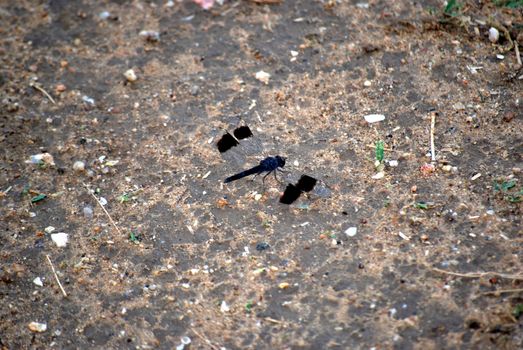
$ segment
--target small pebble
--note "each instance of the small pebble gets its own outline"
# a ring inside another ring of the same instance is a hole
[[[370,87],[372,85],[371,81],[367,80],[366,80],[363,85],[366,87]]]
[[[349,227],[346,231],[345,229],[345,234],[349,237],[354,237],[357,233],[357,227]]]
[[[372,179],[380,179],[384,178],[385,174],[384,172],[380,172],[376,173],[376,174],[372,176]]]
[[[196,96],[197,96],[200,90],[200,87],[197,85],[192,85],[190,91],[191,95]]]
[[[501,54],[497,54],[496,57],[497,59],[502,60],[506,57],[505,56]]]
[[[40,277],[36,277],[33,281],[34,284],[38,286],[43,287],[43,283]]]
[[[452,170],[452,166],[450,165],[444,165],[442,168],[443,171],[447,172],[451,172]]]
[[[220,310],[222,313],[226,313],[230,311],[230,307],[227,305],[226,301],[222,301],[221,305],[220,306]]]
[[[142,30],[139,34],[139,36],[143,37],[146,40],[152,42],[158,42],[160,39],[160,33],[156,31],[146,30]]]
[[[256,250],[259,251],[263,251],[269,248],[270,247],[268,243],[264,242],[263,242],[256,244]]]
[[[278,288],[282,289],[286,289],[289,288],[290,284],[286,282],[283,282],[279,284],[278,287]]]
[[[397,167],[399,163],[398,160],[390,160],[389,162],[389,166],[392,167]]]
[[[489,30],[488,35],[489,33],[489,41],[493,42],[491,43],[496,43],[499,39],[499,32],[496,28],[492,27]]]
[[[54,243],[59,247],[64,247],[67,245],[68,239],[68,234],[61,232],[60,233],[52,234],[51,233],[51,238]]]
[[[33,332],[37,332],[39,333],[44,332],[47,330],[47,326],[45,323],[31,322],[30,324],[29,322],[28,328]]]
[[[372,114],[364,116],[364,118],[368,123],[372,123],[379,122],[385,120],[385,116],[381,114]]]
[[[73,170],[78,172],[82,172],[85,171],[85,163],[82,161],[76,161],[73,165]]]
[[[255,74],[255,78],[265,84],[268,84],[271,76],[270,74],[262,70],[263,71],[260,71]]]
[[[46,233],[50,234],[55,231],[55,227],[51,226],[49,226],[44,229],[44,230]]]
[[[136,74],[133,69],[128,69],[124,74],[125,78],[130,82],[134,82],[138,79]]]
[[[93,216],[93,211],[92,207],[88,206],[87,206],[83,208],[83,213],[84,217],[88,218],[92,218]]]
[[[66,86],[63,84],[57,84],[55,88],[55,91],[58,93],[64,92],[66,90]]]

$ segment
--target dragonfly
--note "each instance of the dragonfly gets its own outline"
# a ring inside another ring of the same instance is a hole
[[[279,200],[280,203],[290,205],[299,199],[303,194],[313,192],[316,190],[316,194],[323,196],[327,195],[328,191],[326,187],[320,185],[320,181],[309,175],[304,174],[294,183],[288,183]],[[284,169],[286,162],[286,158],[279,155],[266,157],[260,161],[258,165],[242,171],[226,178],[223,183],[228,183],[242,179],[248,176],[254,175],[253,180],[259,175],[264,174],[262,180],[263,184],[268,175],[273,174],[275,178],[279,183],[276,173],[285,173]],[[242,125],[233,130],[232,134],[227,131],[218,141],[216,145],[222,156],[232,153],[238,148],[243,148],[247,141],[251,141],[251,148],[259,150],[259,144],[254,139],[252,131],[247,125]]]

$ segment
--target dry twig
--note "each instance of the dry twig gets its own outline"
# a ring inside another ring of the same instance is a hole
[[[99,200],[84,182],[83,184],[99,205],[102,209],[109,219],[111,223],[114,227],[120,236],[123,236],[123,234],[114,221],[108,212]]]
[[[213,345],[210,340],[195,330],[196,329],[191,328],[191,331],[208,345],[211,349],[216,350],[220,349],[219,348]]]
[[[523,289],[519,288],[521,289],[510,289],[491,291],[481,293],[481,295],[493,295],[498,296],[502,294],[511,293],[522,293],[523,291]]]
[[[39,91],[45,95],[53,104],[56,104],[55,100],[52,97],[49,93],[38,84],[33,82],[32,81],[29,85],[35,89]]]
[[[55,278],[64,297],[67,297],[67,294],[64,289],[59,279],[53,264],[49,256],[50,255],[46,255],[46,257],[50,265]]]
[[[481,278],[487,276],[496,276],[507,279],[516,280],[523,280],[523,275],[512,274],[508,274],[491,271],[483,272],[460,273],[459,273],[432,267],[430,267],[431,270],[437,272],[444,274],[460,277],[469,278]]]
[[[514,41],[514,45],[515,51],[517,62],[519,66],[522,66],[522,62],[518,45],[518,42],[516,41]]]
[[[435,124],[436,114],[435,112],[431,112],[431,123],[430,136],[431,154],[431,158],[432,162],[436,162],[435,147],[434,137],[435,131]]]

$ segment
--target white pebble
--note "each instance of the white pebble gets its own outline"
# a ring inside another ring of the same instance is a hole
[[[29,322],[28,328],[33,332],[40,332],[38,333],[44,332],[47,330],[47,326],[45,323],[31,322],[30,324]]]
[[[349,227],[345,232],[345,234],[349,237],[354,237],[357,233],[357,227]]]
[[[124,74],[125,78],[130,82],[134,82],[138,79],[136,74],[133,69],[128,69]]]
[[[492,27],[489,30],[489,41],[493,42],[491,43],[496,43],[499,39],[499,32],[496,28]]]
[[[40,277],[36,277],[33,281],[34,284],[38,286],[43,287],[43,283]]]
[[[88,206],[87,206],[83,208],[83,215],[87,218],[92,218],[93,216],[93,211],[92,207]]]
[[[83,172],[85,169],[85,163],[82,161],[75,161],[73,165],[73,170],[74,170],[78,172]]]
[[[255,78],[265,84],[268,84],[271,76],[270,74],[262,70],[263,71],[260,71],[255,74]]]
[[[372,84],[372,82],[368,80],[365,80],[363,85],[366,87],[370,87]]]
[[[382,170],[381,172],[379,172],[372,176],[372,179],[378,179],[376,180],[384,178],[385,174]]]
[[[45,228],[44,231],[49,234],[51,234],[53,231],[54,233],[55,227],[51,226],[49,226]]]
[[[389,166],[392,167],[397,167],[399,163],[398,160],[390,160],[389,162]]]
[[[223,313],[229,312],[230,311],[230,307],[227,305],[226,301],[222,301],[220,308],[220,311]]]
[[[67,245],[68,239],[68,234],[61,232],[60,233],[52,234],[51,233],[51,238],[54,243],[59,247],[64,247]]]
[[[105,206],[108,202],[104,197],[100,197],[99,200],[100,204],[103,206]]]
[[[369,123],[373,123],[378,122],[385,120],[385,116],[381,114],[372,114],[364,116],[365,120]]]

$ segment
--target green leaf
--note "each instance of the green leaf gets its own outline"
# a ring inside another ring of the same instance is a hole
[[[40,201],[46,198],[47,196],[44,194],[38,194],[38,195],[31,198],[31,203],[35,203]]]
[[[509,202],[514,203],[519,203],[522,201],[523,193],[523,189],[513,194],[507,196],[506,198]]]
[[[120,204],[121,203],[128,202],[130,199],[130,195],[129,193],[125,193],[119,197]]]
[[[509,181],[504,181],[501,185],[503,191],[505,192],[510,189],[516,186],[516,180],[513,179]]]
[[[384,142],[380,140],[376,142],[375,153],[375,157],[380,163],[383,161],[384,157]]]
[[[458,3],[457,0],[449,0],[444,10],[444,12],[445,14],[453,16],[453,15],[457,14],[457,13],[461,7],[461,4]]]
[[[135,233],[131,231],[130,234],[129,238],[131,242],[135,243],[136,244],[140,243],[139,242],[139,240]]]
[[[425,210],[429,208],[428,204],[425,202],[416,202],[414,205],[415,207],[419,209],[423,209]]]
[[[248,301],[245,306],[245,309],[247,313],[250,313],[252,311],[253,303],[252,301]]]
[[[512,312],[512,314],[515,318],[519,318],[523,313],[523,304],[521,303],[516,305]]]

